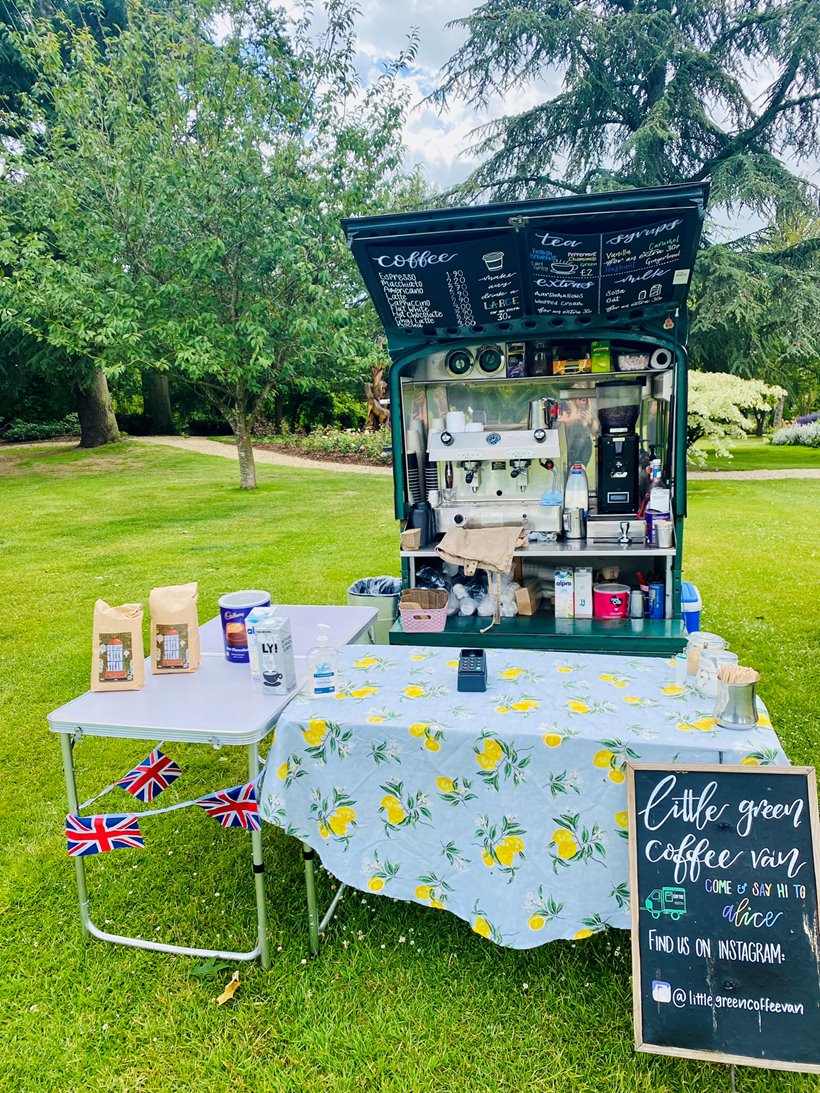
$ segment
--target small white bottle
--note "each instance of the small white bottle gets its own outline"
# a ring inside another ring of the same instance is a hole
[[[564,507],[569,510],[576,509],[583,509],[584,513],[588,515],[589,505],[589,495],[588,482],[585,468],[582,463],[576,462],[572,466],[566,482],[564,498]]]
[[[329,644],[329,635],[331,628],[326,624],[318,624],[317,645],[310,649],[307,655],[308,681],[309,690],[312,695],[318,697],[335,695],[337,687],[338,665],[338,650]]]

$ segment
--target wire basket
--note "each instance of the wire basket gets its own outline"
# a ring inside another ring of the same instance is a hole
[[[448,594],[446,590],[412,588],[402,592],[398,607],[404,631],[408,633],[437,632],[443,631],[446,626]]]

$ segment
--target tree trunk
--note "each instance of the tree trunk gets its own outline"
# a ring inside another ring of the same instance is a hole
[[[762,437],[764,432],[765,420],[769,410],[755,410],[754,415],[756,424],[755,437]]]
[[[240,483],[242,489],[256,489],[256,475],[250,423],[247,417],[238,414],[231,422],[238,454],[240,471]]]
[[[775,408],[773,426],[775,430],[779,429],[783,423],[783,416],[785,397],[785,395],[778,400]]]
[[[118,441],[120,437],[106,376],[100,368],[95,367],[89,381],[75,388],[77,411],[80,423],[81,434],[80,447],[93,448]]]
[[[177,433],[173,419],[170,398],[169,378],[166,374],[147,369],[142,372],[142,384],[144,411],[144,416],[149,433],[160,435],[172,435]]]

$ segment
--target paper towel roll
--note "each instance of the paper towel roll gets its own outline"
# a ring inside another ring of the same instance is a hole
[[[650,367],[654,369],[660,370],[668,368],[672,362],[672,354],[667,348],[659,348],[655,350],[650,359]]]

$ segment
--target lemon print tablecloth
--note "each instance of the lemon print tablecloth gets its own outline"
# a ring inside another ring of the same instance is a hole
[[[488,689],[484,694],[457,691],[457,648],[391,647],[363,653],[361,646],[340,649],[339,690],[334,697],[315,698],[300,693],[286,708],[277,726],[260,791],[260,815],[313,847],[333,876],[360,889],[451,911],[496,944],[525,949],[558,938],[582,938],[610,926],[629,928],[626,761],[769,764],[788,762],[765,714],[755,731],[741,732],[719,729],[712,716],[714,702],[690,686],[675,686],[673,665],[665,659],[487,649]]]

